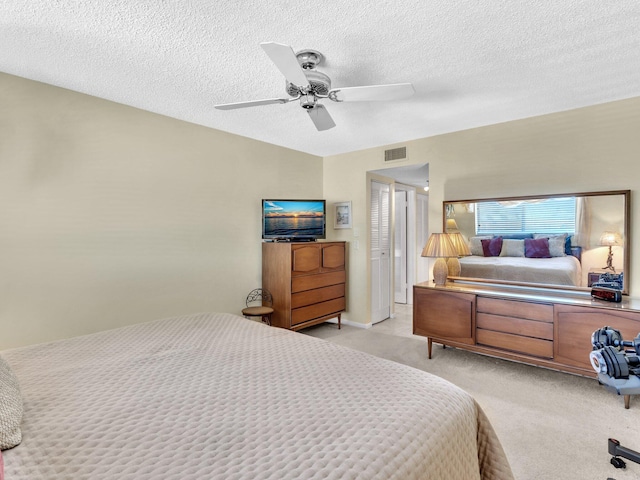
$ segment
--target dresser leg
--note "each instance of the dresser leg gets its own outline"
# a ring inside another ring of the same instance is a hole
[[[341,329],[341,313],[339,313],[338,316],[338,328]]]
[[[431,359],[432,357],[432,347],[433,343],[431,338],[427,338],[428,348],[428,359]]]

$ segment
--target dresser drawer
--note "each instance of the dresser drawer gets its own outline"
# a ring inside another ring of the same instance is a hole
[[[322,253],[322,268],[329,270],[335,270],[344,269],[345,265],[345,249],[344,244],[332,244],[324,246],[323,244]]]
[[[298,246],[293,247],[291,253],[291,276],[304,275],[319,272],[321,267],[321,252],[320,245],[314,244],[308,244],[310,245]]]
[[[292,278],[292,293],[294,293],[338,284],[346,282],[346,272],[342,270],[340,271],[311,275],[299,276]]]
[[[484,313],[477,313],[477,327],[483,329],[524,336],[549,340],[553,340],[553,323],[549,323],[542,321],[536,321],[513,317],[509,317]]]
[[[544,322],[553,323],[553,306],[548,304],[542,304],[483,297],[477,297],[477,312],[489,313],[490,314],[534,320]]]
[[[478,328],[476,332],[476,339],[478,344],[538,357],[547,358],[553,358],[553,341],[534,338],[482,329]]]
[[[337,314],[344,311],[346,303],[344,297],[339,298],[299,308],[293,309],[291,313],[291,322],[292,326],[317,318],[323,317],[332,314]]]
[[[344,297],[345,293],[345,283],[330,286],[296,293],[291,295],[291,308],[293,309],[341,297]]]

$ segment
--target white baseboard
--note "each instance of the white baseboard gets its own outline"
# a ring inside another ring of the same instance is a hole
[[[372,327],[372,323],[365,324],[358,322],[356,322],[350,321],[346,319],[341,319],[341,324],[344,325],[352,326],[358,328],[363,328],[367,329]],[[337,317],[332,319],[327,320],[327,323],[332,323],[337,324]]]

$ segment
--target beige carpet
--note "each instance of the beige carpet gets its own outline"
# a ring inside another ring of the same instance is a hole
[[[615,469],[609,462],[610,456],[607,451],[607,438],[616,438],[627,448],[640,450],[640,395],[631,397],[631,409],[625,410],[622,398],[607,391],[595,380],[501,360],[451,348],[444,349],[435,344],[433,358],[428,361],[426,339],[412,335],[411,309],[398,304],[395,318],[386,320],[368,329],[345,326],[339,331],[336,324],[325,324],[303,330],[304,333],[430,372],[448,380],[464,389],[474,396],[490,418],[508,457],[517,480],[575,480],[640,479],[640,465],[628,461],[626,470]]]

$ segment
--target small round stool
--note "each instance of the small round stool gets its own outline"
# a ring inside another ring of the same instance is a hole
[[[249,318],[254,317],[260,317],[262,322],[266,323],[267,325],[271,325],[271,317],[274,311],[272,307],[273,303],[271,293],[264,289],[253,289],[248,295],[246,299],[246,308],[242,309],[242,315]],[[258,303],[260,305],[254,305]]]

